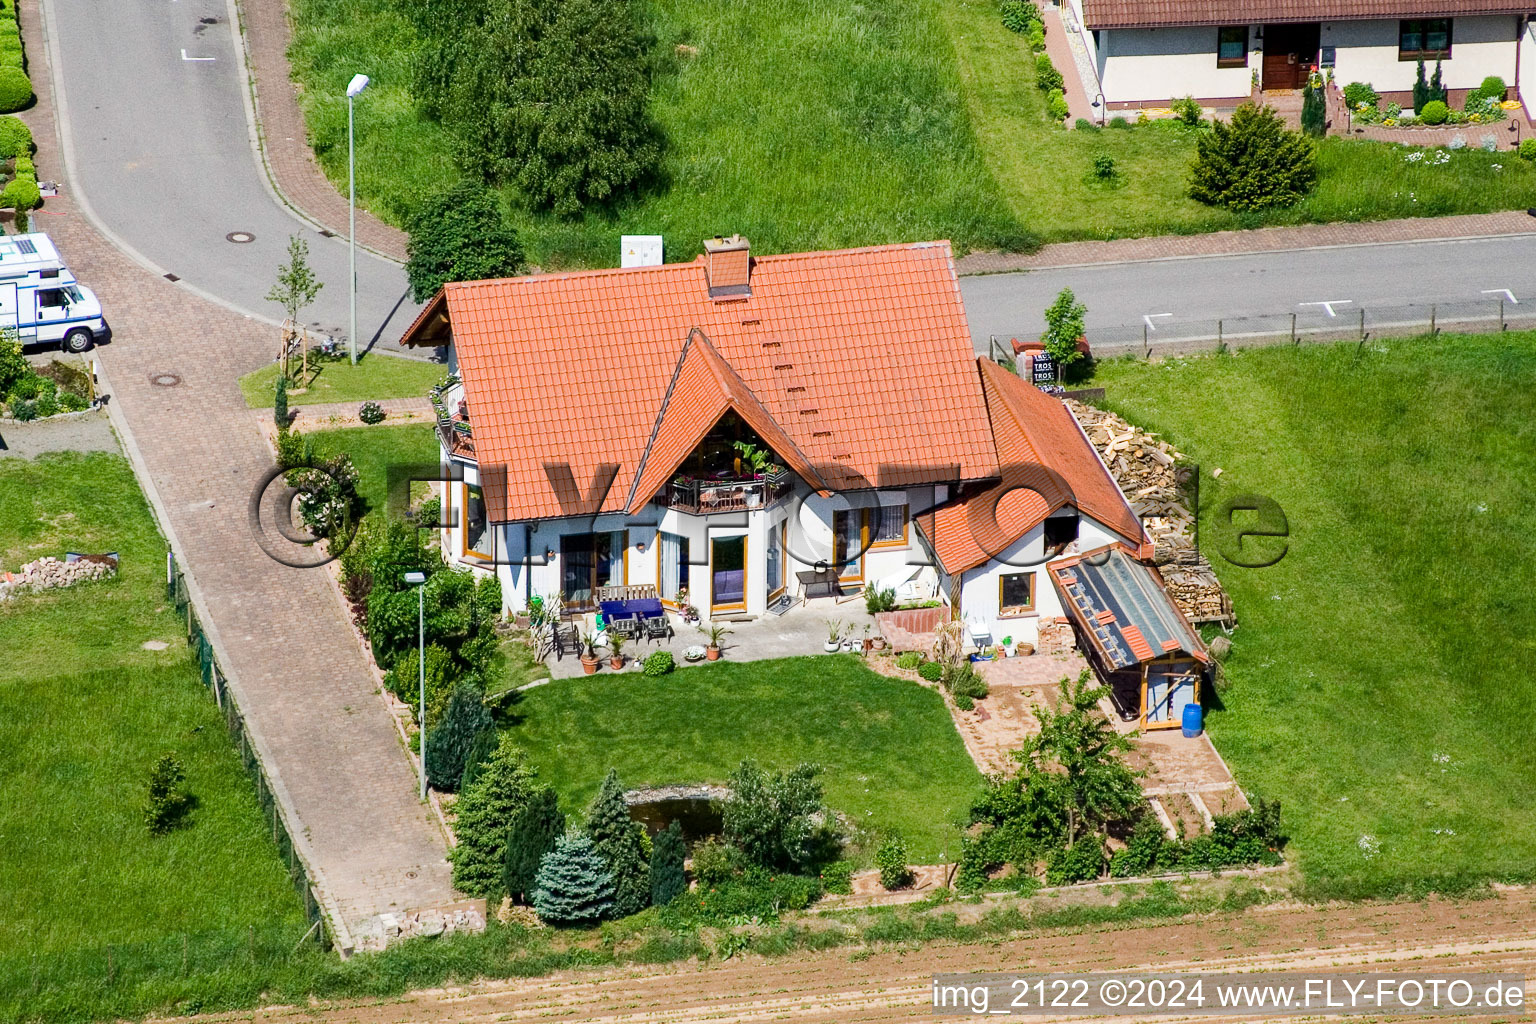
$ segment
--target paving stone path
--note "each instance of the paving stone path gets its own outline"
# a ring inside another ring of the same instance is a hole
[[[428,809],[417,801],[414,772],[326,570],[285,568],[262,552],[247,521],[251,494],[272,465],[271,453],[242,398],[236,379],[273,359],[278,342],[271,328],[201,299],[146,271],[110,244],[85,217],[71,192],[57,134],[50,64],[36,0],[22,0],[21,19],[38,104],[21,115],[35,132],[41,176],[63,179],[64,192],[36,216],[36,226],[51,233],[80,279],[98,292],[115,339],[94,353],[102,366],[116,426],[192,582],[194,597],[325,906],[348,927],[379,912],[432,905],[452,898],[444,837]]]

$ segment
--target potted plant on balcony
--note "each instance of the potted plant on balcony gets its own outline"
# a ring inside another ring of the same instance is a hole
[[[720,656],[722,639],[733,632],[723,624],[717,623],[711,623],[706,627],[702,625],[699,627],[700,631],[706,634],[709,639],[706,648],[706,658],[710,661],[718,660]]]
[[[625,638],[617,633],[609,632],[608,643],[610,650],[610,665],[612,669],[619,670],[623,668],[625,658],[621,652],[625,642]]]
[[[580,659],[585,674],[590,675],[595,673],[600,662],[596,652],[597,640],[596,633],[588,632],[581,635],[582,652]]]
[[[840,650],[842,637],[842,626],[839,621],[827,619],[828,635],[824,648],[827,653],[835,653]]]

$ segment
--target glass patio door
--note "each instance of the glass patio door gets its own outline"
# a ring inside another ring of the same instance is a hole
[[[659,535],[658,557],[659,561],[659,595],[663,600],[673,604],[680,603],[681,595],[689,587],[689,543],[686,537],[661,531]]]
[[[711,612],[740,610],[745,608],[746,558],[746,537],[740,537],[711,539]]]
[[[597,587],[623,585],[625,581],[624,553],[625,549],[625,531],[564,535],[560,541],[562,588],[567,606],[575,608],[595,608],[595,592]]]
[[[863,509],[834,511],[833,523],[834,537],[834,565],[838,566],[840,579],[844,582],[859,582],[863,580],[863,553],[866,546]]]

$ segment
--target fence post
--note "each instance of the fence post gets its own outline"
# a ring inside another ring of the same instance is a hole
[[[1150,360],[1150,355],[1149,326],[1144,322],[1143,333],[1144,357]]]
[[[1217,351],[1220,352],[1225,350],[1223,319],[1218,318],[1218,347]]]
[[[1291,323],[1290,327],[1291,341],[1293,345],[1297,344],[1297,336],[1296,327],[1297,315],[1293,312],[1291,315]]]
[[[1430,329],[1430,334],[1431,338],[1437,337],[1438,332],[1436,323],[1437,315],[1437,304],[1432,304],[1431,308]]]
[[[1365,339],[1365,311],[1363,307],[1359,311],[1359,339],[1362,346]]]
[[[1500,331],[1503,332],[1507,330],[1505,315],[1505,298],[1501,297],[1499,300],[1499,321]]]

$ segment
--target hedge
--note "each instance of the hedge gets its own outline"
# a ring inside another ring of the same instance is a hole
[[[25,71],[25,60],[19,25],[15,18],[14,5],[0,6],[0,113],[7,113],[25,108],[32,103],[34,95],[31,83]]]
[[[30,130],[26,124],[15,116],[0,116],[0,159],[11,159],[22,156],[30,156],[33,150],[33,140]]]
[[[25,108],[33,101],[34,95],[29,78],[20,68],[0,65],[0,113],[7,113]]]

